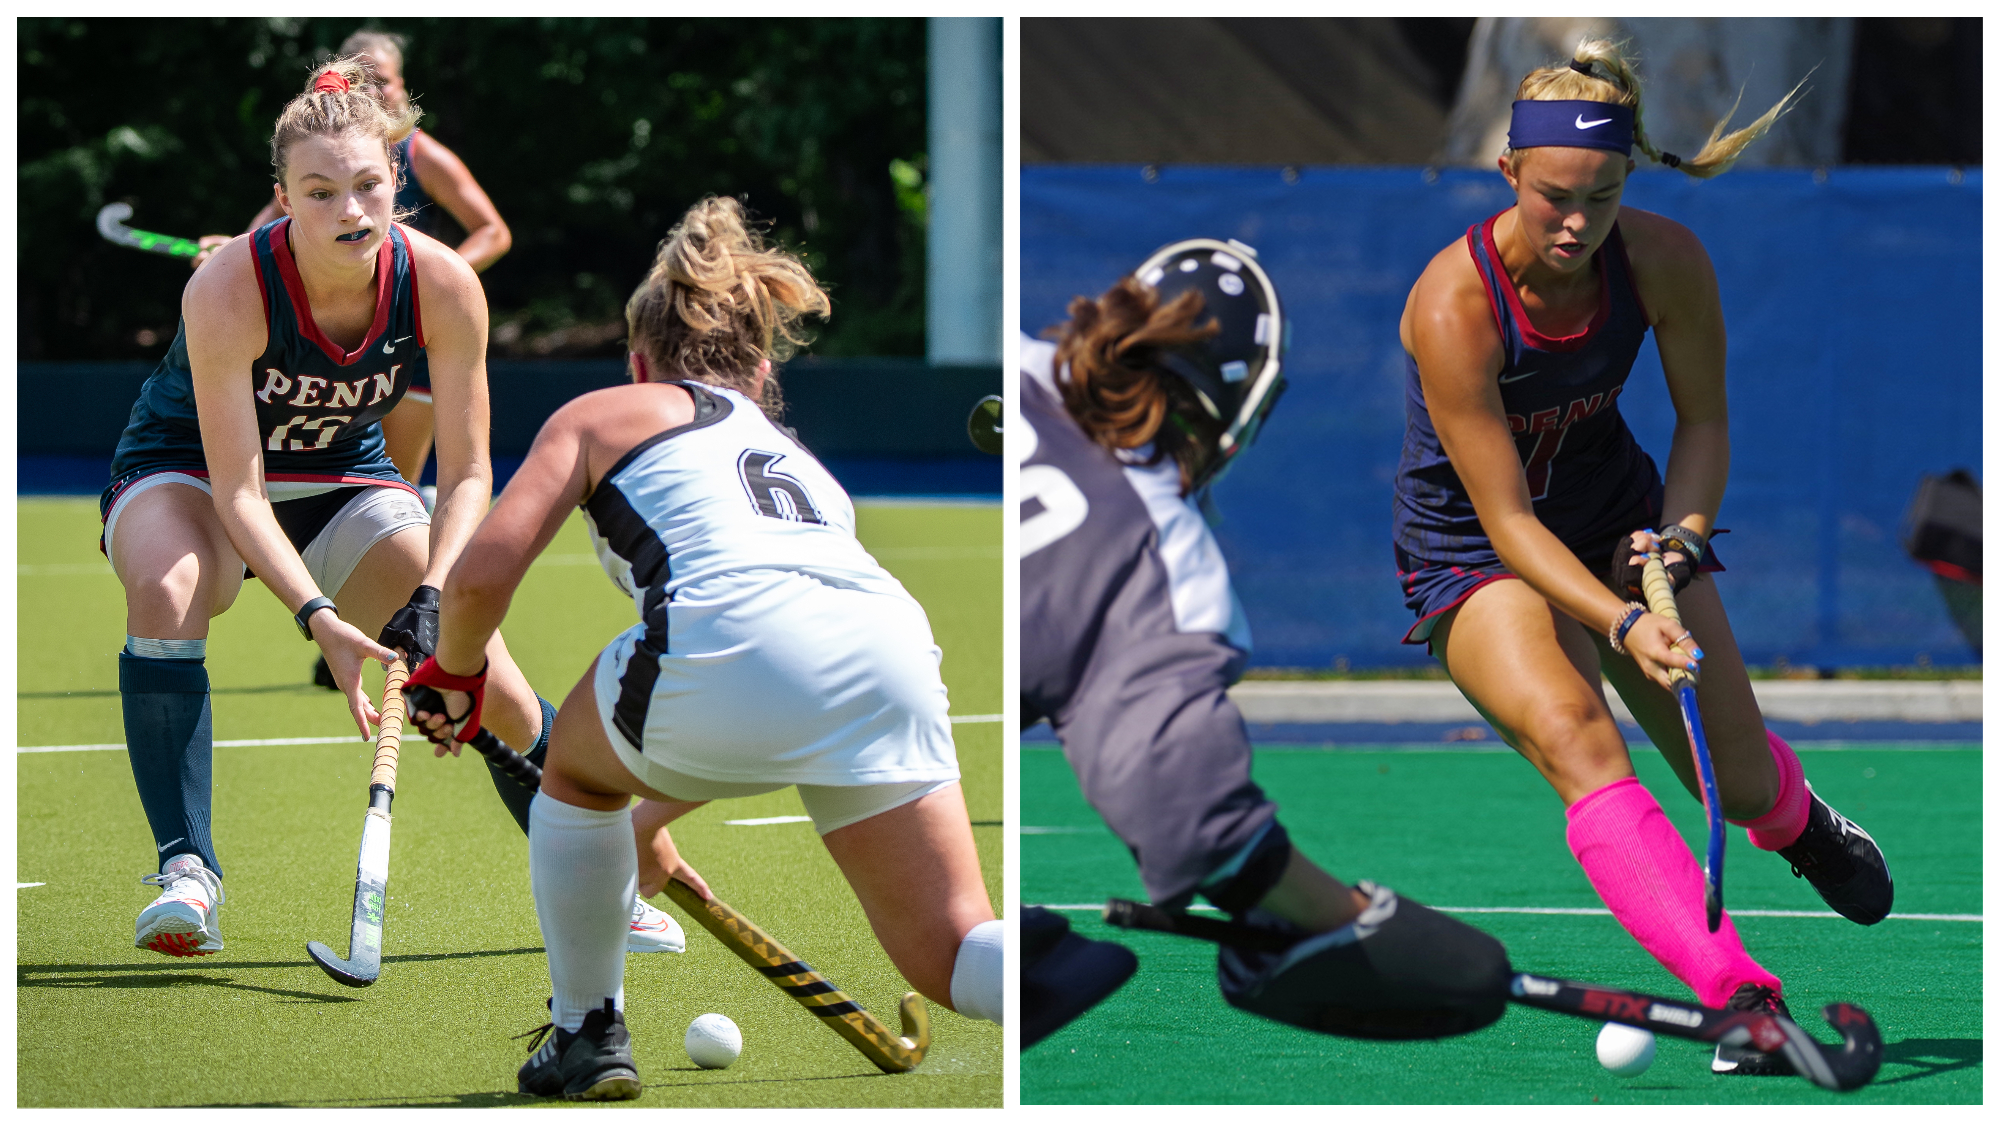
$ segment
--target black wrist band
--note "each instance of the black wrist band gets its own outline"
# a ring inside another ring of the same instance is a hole
[[[297,612],[294,616],[295,623],[303,637],[310,642],[314,639],[309,623],[310,617],[321,609],[331,609],[337,613],[337,608],[330,598],[320,596],[308,600]]]
[[[1663,548],[1674,550],[1678,550],[1688,557],[1691,565],[1699,567],[1707,552],[1707,542],[1706,538],[1681,525],[1670,525],[1658,532]]]

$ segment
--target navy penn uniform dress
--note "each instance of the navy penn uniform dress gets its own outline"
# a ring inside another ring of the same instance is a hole
[[[1242,673],[1252,641],[1220,550],[1198,508],[1180,496],[1178,468],[1170,458],[1152,466],[1121,459],[1092,441],[1066,410],[1057,387],[1053,345],[1023,337],[1019,413],[1033,449],[1020,473],[1021,697],[1023,727],[1048,719],[1087,799],[1133,854],[1152,902],[1179,903],[1253,846],[1275,824],[1276,806],[1250,777],[1251,747],[1242,716],[1225,691]]]
[[[375,317],[363,342],[350,353],[328,339],[316,326],[287,237],[290,218],[280,218],[252,233],[252,247],[269,335],[265,350],[243,375],[243,393],[253,397],[263,452],[265,481],[274,501],[326,493],[347,486],[389,485],[411,490],[388,457],[379,424],[418,376],[428,378],[414,264],[403,229],[393,226],[377,260]],[[147,476],[172,471],[206,479],[208,472],[199,426],[183,321],[166,356],[142,387],[114,456],[111,482],[100,497],[100,515],[108,514],[120,495]]]
[[[1616,542],[1638,529],[1655,526],[1663,504],[1663,483],[1654,461],[1637,443],[1616,405],[1649,328],[1620,230],[1616,226],[1592,259],[1601,286],[1597,313],[1582,333],[1558,339],[1536,331],[1522,305],[1492,237],[1497,214],[1467,230],[1466,245],[1479,272],[1505,352],[1498,380],[1502,404],[1517,446],[1535,514],[1594,574],[1606,574]],[[1397,566],[1407,605],[1419,618],[1403,642],[1427,643],[1436,620],[1489,582],[1511,577],[1480,523],[1465,487],[1442,447],[1428,412],[1415,358],[1406,354],[1406,435],[1396,483],[1393,534]],[[1702,570],[1721,569],[1711,559]]]

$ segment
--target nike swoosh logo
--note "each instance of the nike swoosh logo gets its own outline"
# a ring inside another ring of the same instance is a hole
[[[385,341],[382,346],[382,351],[386,354],[392,354],[394,350],[394,344],[399,343],[405,340],[411,339],[413,337],[402,337],[392,341]]]
[[[184,837],[170,841],[166,844],[159,846],[159,852],[163,853],[166,849],[184,841]]]
[[[1583,121],[1580,112],[1575,119],[1575,126],[1579,129],[1589,129],[1609,122],[1614,119],[1607,118],[1588,122]]]
[[[1504,384],[1515,382],[1531,377],[1539,373],[1536,371],[1528,371],[1530,372],[1521,373],[1510,376],[1503,376],[1499,377],[1498,382]]]

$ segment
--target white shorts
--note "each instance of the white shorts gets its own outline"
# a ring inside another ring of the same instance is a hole
[[[372,546],[407,527],[427,527],[430,521],[420,499],[405,486],[366,487],[337,511],[300,551],[300,557],[322,593],[335,597]],[[213,496],[209,481],[187,473],[163,472],[143,477],[121,493],[105,517],[104,547],[115,568],[117,556],[112,544],[117,522],[130,500],[157,485],[168,483],[186,484]],[[325,486],[313,486],[311,491],[297,488],[297,494],[287,494],[272,486],[274,504],[332,490]]]
[[[613,640],[598,657],[594,683],[599,713],[612,748],[635,777],[660,792],[688,800],[766,792],[789,785],[830,787],[915,787],[902,800],[913,799],[959,777],[936,645],[921,607],[905,596],[837,587],[795,571],[769,570],[725,575],[681,588],[666,605],[666,642],[658,655],[642,644],[647,627],[638,624]],[[704,793],[684,792],[691,780],[720,784]],[[640,733],[636,745],[620,727]]]

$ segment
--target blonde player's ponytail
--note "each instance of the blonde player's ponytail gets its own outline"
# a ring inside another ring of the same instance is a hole
[[[1521,81],[1516,100],[1580,100],[1632,106],[1634,113],[1634,144],[1649,157],[1696,178],[1709,179],[1728,171],[1751,144],[1766,134],[1779,117],[1794,105],[1804,86],[1803,81],[1752,123],[1727,135],[1723,132],[1735,110],[1716,123],[1706,143],[1694,157],[1683,157],[1659,150],[1645,132],[1641,84],[1633,66],[1615,42],[1602,38],[1581,40],[1573,55],[1573,62],[1537,69]]]
[[[629,350],[646,356],[656,379],[688,378],[751,393],[764,360],[782,362],[810,341],[800,323],[806,315],[830,316],[830,300],[802,262],[788,251],[768,246],[746,221],[741,203],[732,198],[710,196],[693,205],[661,244],[648,274],[626,305]],[[762,408],[775,419],[783,407],[775,374],[763,378]]]

